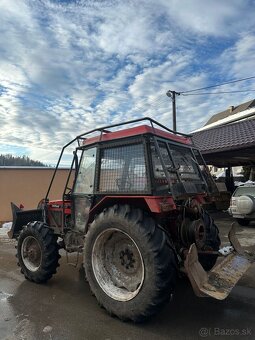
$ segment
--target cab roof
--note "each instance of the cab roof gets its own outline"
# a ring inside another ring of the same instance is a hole
[[[86,138],[83,143],[84,147],[95,143],[102,142],[106,142],[119,139],[123,139],[129,137],[138,136],[142,135],[149,134],[167,139],[184,144],[189,145],[193,145],[191,138],[187,135],[182,134],[180,135],[177,133],[173,133],[156,128],[153,126],[143,125],[139,125],[141,126],[133,127],[116,131],[108,131],[104,130],[99,135],[92,137]]]

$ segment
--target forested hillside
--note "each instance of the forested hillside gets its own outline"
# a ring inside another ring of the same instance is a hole
[[[46,165],[39,161],[37,161],[33,160],[26,156],[20,156],[22,157],[16,156],[14,156],[10,154],[4,154],[6,155],[1,154],[0,157],[0,166],[40,166],[45,167]]]

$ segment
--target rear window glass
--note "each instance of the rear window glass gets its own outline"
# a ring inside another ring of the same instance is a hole
[[[255,186],[253,187],[241,187],[237,188],[233,196],[249,195],[251,195],[255,197]]]
[[[146,168],[144,148],[143,144],[133,144],[129,145],[102,149],[101,152],[100,176],[98,192],[148,192],[149,189],[148,184],[148,177]]]

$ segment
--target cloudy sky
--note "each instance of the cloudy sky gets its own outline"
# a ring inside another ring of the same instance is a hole
[[[255,76],[255,1],[227,0],[88,0],[65,1],[49,0],[0,0],[0,153],[9,153],[26,156],[51,164],[55,162],[62,146],[79,134],[91,129],[108,124],[148,116],[156,119],[172,128],[171,101],[166,95],[167,90],[185,91],[246,77]],[[234,105],[253,99],[255,86],[254,79],[214,89],[212,92],[239,90],[246,91],[241,93],[194,96],[178,96],[177,101],[177,127],[179,131],[189,132],[204,125],[211,115]]]

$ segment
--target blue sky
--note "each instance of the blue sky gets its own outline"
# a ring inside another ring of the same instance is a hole
[[[149,116],[172,128],[171,101],[166,95],[167,90],[185,91],[231,80],[255,75],[255,5],[254,1],[226,0],[142,0],[138,1],[98,0],[63,1],[43,0],[1,0],[0,5],[0,119],[1,126],[0,139],[0,153],[24,154],[34,159],[52,164],[56,162],[61,147],[77,135],[100,126],[146,116]],[[179,131],[189,132],[204,125],[211,115],[225,109],[231,105],[236,105],[254,98],[255,92],[246,92],[226,95],[182,96],[177,97],[177,127]],[[221,91],[255,89],[253,80],[222,87]]]

